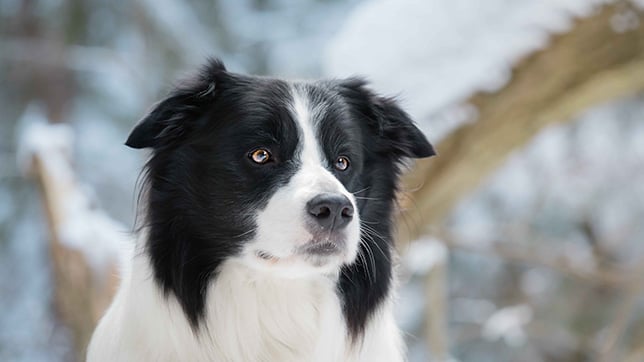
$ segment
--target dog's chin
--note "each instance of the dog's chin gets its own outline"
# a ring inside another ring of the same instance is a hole
[[[273,252],[269,250],[257,249],[245,257],[245,263],[252,267],[281,277],[294,278],[303,278],[321,275],[333,275],[338,273],[343,265],[352,263],[355,259],[356,252],[347,241],[343,240],[330,241],[326,240],[312,240],[302,245],[295,247],[292,251],[285,253]]]

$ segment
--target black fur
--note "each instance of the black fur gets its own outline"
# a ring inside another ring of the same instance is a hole
[[[150,234],[146,249],[150,256],[156,280],[166,293],[174,293],[194,327],[198,326],[203,314],[207,288],[223,261],[239,252],[244,243],[254,236],[255,225],[251,211],[263,208],[272,194],[296,172],[299,166],[295,153],[299,139],[298,128],[288,109],[291,99],[288,83],[280,80],[234,74],[227,71],[221,62],[213,59],[191,82],[179,87],[153,109],[133,130],[126,143],[129,147],[154,149],[146,168],[146,189],[148,201],[145,226]],[[357,79],[296,84],[316,104],[323,104],[324,111],[317,121],[318,136],[329,161],[341,154],[351,158],[351,172],[339,172],[328,166],[349,192],[356,193],[362,229],[361,237],[370,250],[362,250],[363,255],[371,255],[343,268],[338,287],[348,328],[353,339],[361,335],[368,320],[389,292],[392,272],[391,250],[393,202],[403,157],[428,157],[436,153],[408,116],[392,99],[380,97],[368,90],[364,81]],[[259,167],[248,160],[247,154],[259,145],[269,147],[275,157],[271,164]]]

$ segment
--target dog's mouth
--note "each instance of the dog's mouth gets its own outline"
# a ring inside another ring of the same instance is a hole
[[[321,258],[325,258],[339,256],[345,253],[345,243],[343,239],[335,240],[326,239],[321,241],[317,240],[308,241],[307,243],[296,248],[293,254],[287,257],[279,257],[265,250],[256,250],[254,255],[258,258],[270,264],[275,264],[279,262],[285,262],[298,257],[303,257],[306,259],[314,258],[317,260]]]
[[[329,256],[336,255],[342,253],[343,249],[340,242],[326,241],[318,242],[314,241],[306,244],[299,248],[298,249],[298,253],[301,254],[319,256]]]

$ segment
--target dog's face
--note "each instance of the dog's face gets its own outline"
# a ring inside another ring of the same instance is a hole
[[[359,191],[359,177],[363,162],[361,130],[348,121],[349,115],[332,102],[331,95],[312,85],[289,85],[281,83],[278,87],[284,90],[282,101],[272,105],[264,104],[262,108],[269,110],[260,123],[244,127],[247,134],[246,155],[255,179],[260,183],[269,183],[260,198],[267,201],[253,205],[254,234],[248,243],[244,245],[241,256],[247,264],[292,277],[298,277],[313,273],[338,271],[340,265],[353,262],[358,251],[360,215],[354,192]],[[270,136],[266,139],[258,139],[249,135],[263,133]],[[271,84],[263,91],[274,90],[277,84]],[[283,114],[281,120],[276,114]]]
[[[150,228],[150,240],[147,245],[157,277],[167,288],[185,289],[186,278],[208,279],[224,260],[235,259],[252,267],[294,278],[323,273],[337,273],[341,267],[376,259],[387,241],[395,185],[401,157],[426,157],[434,154],[432,146],[393,100],[377,96],[365,88],[364,82],[356,79],[305,83],[292,83],[275,79],[245,76],[227,72],[221,63],[215,61],[205,68],[198,78],[176,90],[135,127],[127,142],[129,146],[137,148],[152,147],[154,153],[147,166],[148,196],[149,200],[146,221]]]

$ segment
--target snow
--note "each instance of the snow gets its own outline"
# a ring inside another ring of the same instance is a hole
[[[73,194],[67,199],[65,220],[59,231],[59,239],[68,246],[82,251],[87,256],[89,263],[97,268],[103,268],[110,265],[110,261],[118,261],[129,240],[127,228],[112,219],[103,212],[92,205],[90,200],[81,191]]]
[[[494,91],[505,85],[510,78],[512,66],[527,55],[547,45],[550,34],[565,31],[570,27],[574,18],[588,15],[607,0],[558,0],[536,1],[494,0],[478,2],[467,0],[377,0],[359,5],[328,47],[325,62],[325,73],[334,76],[363,75],[369,78],[377,89],[401,95],[403,103],[433,140],[442,138],[462,122],[470,120],[475,111],[466,111],[467,117],[461,115],[462,102],[477,91]]]
[[[63,182],[69,182],[74,178],[70,168],[65,165],[69,162],[64,159],[71,159],[72,150],[71,147],[73,140],[73,132],[69,126],[64,124],[48,124],[39,106],[31,104],[26,110],[18,124],[23,128],[19,132],[19,141],[17,153],[18,165],[21,171],[25,174],[29,174],[33,166],[33,157],[37,155],[43,157],[54,178]],[[54,157],[55,153],[58,157]]]
[[[533,313],[531,308],[527,305],[521,304],[522,305],[511,306],[502,308],[493,313],[484,324],[482,331],[483,337],[491,341],[503,340],[507,345],[515,347],[523,345],[526,341],[526,335],[524,328],[532,319]]]
[[[56,193],[50,195],[51,207],[55,209],[59,224],[56,231],[58,240],[69,247],[81,251],[86,257],[90,265],[99,270],[104,270],[114,262],[119,262],[126,248],[132,243],[125,226],[115,221],[103,212],[88,195],[87,189],[77,182],[70,162],[74,140],[74,132],[68,124],[49,124],[38,108],[30,105],[20,121],[21,126],[19,148],[17,153],[19,166],[26,173],[32,173],[33,161],[36,156],[46,171],[50,185],[56,185]]]
[[[417,240],[410,244],[409,249],[405,255],[405,266],[412,272],[416,274],[424,275],[439,264],[444,264],[448,255],[448,251],[444,244],[439,240],[432,238],[427,238],[423,239]]]
[[[619,11],[611,17],[610,22],[612,29],[617,33],[624,33],[628,31],[636,29],[639,25],[639,18],[638,14],[634,11],[630,9],[626,9],[622,11]]]

